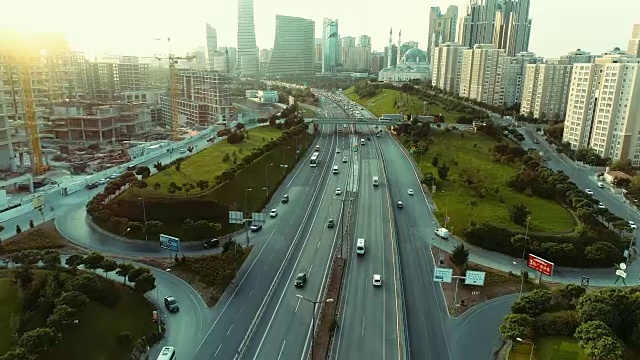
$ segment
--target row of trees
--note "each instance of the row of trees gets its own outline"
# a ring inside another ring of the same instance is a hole
[[[109,307],[115,307],[120,302],[120,295],[113,282],[106,279],[109,273],[114,271],[132,284],[135,291],[143,294],[155,288],[155,278],[148,268],[139,268],[129,264],[117,264],[114,260],[108,259],[99,253],[91,253],[86,256],[72,255],[66,259],[67,268],[62,267],[60,253],[51,250],[39,251],[33,249],[9,255],[8,261],[18,265],[13,271],[13,280],[18,286],[22,294],[22,305],[16,337],[15,347],[0,358],[4,360],[29,360],[34,359],[56,345],[68,329],[78,323],[78,316],[90,301],[95,301]],[[42,268],[49,270],[45,275],[36,277],[35,268],[39,263]],[[93,273],[99,269],[104,272],[105,278]],[[77,272],[80,266],[93,272]],[[159,335],[152,335],[154,342],[159,340]]]
[[[625,343],[640,347],[640,297],[637,289],[633,288],[620,289],[616,288],[594,290],[587,293],[585,288],[574,284],[551,290],[537,289],[514,302],[511,308],[512,314],[506,316],[500,328],[503,337],[513,340],[520,338],[533,340],[546,336],[574,336],[590,360],[623,360],[625,351]]]

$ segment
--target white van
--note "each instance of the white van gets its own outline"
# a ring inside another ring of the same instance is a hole
[[[361,145],[365,145],[366,144],[365,139],[361,139]]]
[[[334,165],[332,171],[333,174],[338,174],[339,172],[338,166],[336,165]]]
[[[435,234],[440,237],[444,239],[448,239],[449,237],[449,231],[445,228],[439,228],[435,230]]]
[[[175,360],[176,358],[175,352],[174,348],[170,346],[167,346],[162,348],[161,352],[157,358],[157,360]]]
[[[378,176],[374,176],[373,179],[373,186],[378,186],[379,184],[379,180]]]
[[[356,253],[359,255],[364,255],[365,253],[365,239],[363,238],[359,238],[358,240],[357,238]]]

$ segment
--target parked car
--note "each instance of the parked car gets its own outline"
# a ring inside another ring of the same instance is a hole
[[[216,238],[212,238],[214,239],[208,239],[203,242],[204,249],[205,248],[216,248],[220,246],[220,240]]]
[[[166,309],[170,312],[178,312],[179,310],[179,306],[176,299],[172,296],[170,296],[164,298],[164,304]]]
[[[296,277],[294,284],[295,287],[303,287],[306,285],[307,279],[307,274],[305,273],[299,273]]]

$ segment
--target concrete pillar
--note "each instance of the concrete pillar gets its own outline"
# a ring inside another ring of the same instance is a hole
[[[19,159],[19,162],[20,166],[24,166],[24,152],[19,152],[18,155]]]

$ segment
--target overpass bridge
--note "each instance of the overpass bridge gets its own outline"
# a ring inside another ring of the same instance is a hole
[[[361,118],[362,119],[351,118],[306,118],[305,121],[306,123],[310,123],[322,125],[337,125],[341,124],[354,125],[387,125],[391,126],[396,125],[402,123],[406,123],[406,121],[392,120],[367,119]]]

